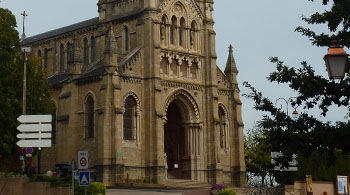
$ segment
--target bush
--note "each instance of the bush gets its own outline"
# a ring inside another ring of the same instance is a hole
[[[33,177],[29,179],[29,182],[46,182],[50,183],[50,187],[70,187],[71,185],[71,177],[57,177],[53,176],[39,175],[34,175]]]
[[[71,187],[72,185],[72,178],[70,177],[60,177],[41,175],[34,175],[33,177],[29,179],[29,182],[48,182],[50,183],[50,187]],[[106,195],[106,188],[104,184],[99,182],[92,182],[87,188],[87,193],[90,195],[100,195],[98,194]],[[78,180],[77,182],[75,179],[74,184],[74,189],[75,195],[84,195],[85,187],[79,186]]]
[[[236,191],[235,191],[231,189],[222,189],[224,190],[220,190],[218,194],[219,195],[236,195]]]
[[[87,187],[88,192],[92,195],[102,194],[105,195],[106,193],[106,187],[103,183],[97,182],[93,182],[93,184],[92,182],[88,188]]]

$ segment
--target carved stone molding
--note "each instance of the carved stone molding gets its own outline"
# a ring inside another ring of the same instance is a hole
[[[199,122],[200,120],[200,114],[198,106],[195,100],[187,91],[183,90],[178,90],[172,94],[167,100],[165,104],[164,109],[163,120],[167,121],[166,116],[166,114],[169,106],[173,101],[178,99],[182,102],[183,102],[185,106],[186,106],[189,113],[189,122]]]
[[[202,91],[203,89],[203,87],[201,85],[189,84],[179,82],[165,81],[161,81],[160,85],[164,87],[179,88],[183,88],[193,91]]]
[[[123,101],[123,114],[125,111],[125,104],[124,106],[126,98],[130,96],[132,96],[135,100],[137,105],[137,109],[136,111],[139,115],[141,111],[141,102],[139,98],[138,97],[135,92],[131,91],[129,92],[124,96]]]

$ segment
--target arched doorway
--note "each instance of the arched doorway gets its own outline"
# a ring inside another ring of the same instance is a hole
[[[167,120],[164,126],[164,148],[167,158],[167,167],[168,165],[167,173],[168,179],[190,179],[190,173],[188,168],[188,161],[186,155],[186,136],[184,124],[185,113],[182,113],[184,109],[183,107],[181,112],[180,104],[175,102],[170,103],[167,110],[166,116]]]

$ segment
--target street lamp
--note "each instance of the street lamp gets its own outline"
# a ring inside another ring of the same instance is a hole
[[[281,97],[282,98],[278,98],[275,103],[275,107],[276,107],[279,100],[283,100],[286,104],[287,115],[289,115],[288,109],[289,105],[289,102],[292,102],[292,99],[296,99],[296,97],[292,97],[287,100],[286,99]],[[294,111],[292,113],[292,117],[293,119],[297,119],[299,115],[298,111],[296,110],[295,105],[294,107],[291,103],[291,105],[294,109]],[[282,103],[281,105],[281,110],[282,108]]]
[[[332,41],[330,47],[328,48],[328,52],[324,57],[324,58],[329,76],[330,79],[343,79],[347,70],[348,56],[349,56],[345,51],[343,47],[339,45],[338,41]]]

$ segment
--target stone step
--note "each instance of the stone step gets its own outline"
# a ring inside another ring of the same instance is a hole
[[[185,180],[173,179],[169,179],[165,182],[165,186],[168,188],[183,188],[187,189],[204,188],[211,188],[211,185],[207,183],[204,183],[192,180]]]

